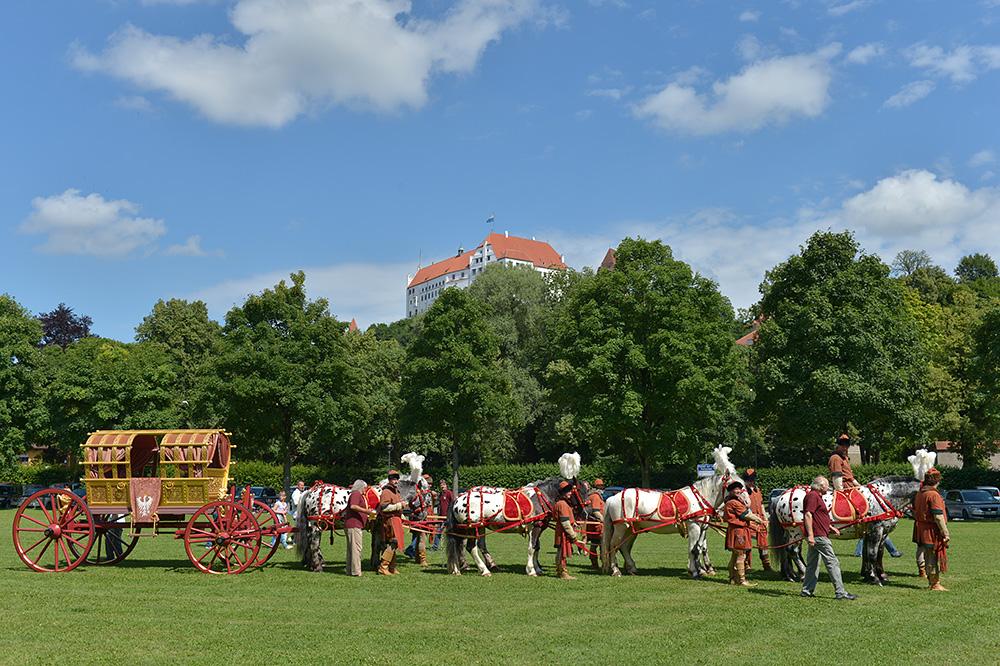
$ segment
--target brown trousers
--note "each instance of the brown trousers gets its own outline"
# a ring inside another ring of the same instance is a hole
[[[363,531],[361,528],[345,528],[347,546],[346,561],[346,571],[348,575],[359,576],[362,574],[361,562],[362,558],[362,553]]]

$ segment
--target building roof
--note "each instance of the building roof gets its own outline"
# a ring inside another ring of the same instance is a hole
[[[609,248],[605,256],[600,265],[598,270],[602,269],[609,270],[614,270],[616,263],[616,250],[613,248]]]
[[[491,233],[476,248],[419,269],[407,286],[412,287],[424,283],[455,271],[464,269],[469,267],[471,255],[486,244],[492,246],[494,256],[498,259],[508,259],[531,262],[536,267],[565,269],[566,265],[559,254],[547,242],[496,233]]]
[[[422,268],[418,270],[415,276],[408,282],[408,287],[415,286],[469,266],[469,259],[475,250],[470,250]]]
[[[484,242],[493,246],[494,255],[499,259],[506,258],[523,261],[529,261],[537,267],[566,269],[566,265],[559,254],[546,242],[512,236],[506,234],[490,233]]]

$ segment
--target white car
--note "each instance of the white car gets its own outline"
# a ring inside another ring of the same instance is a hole
[[[1000,488],[991,486],[977,486],[976,489],[985,491],[991,495],[996,501],[1000,502]]]

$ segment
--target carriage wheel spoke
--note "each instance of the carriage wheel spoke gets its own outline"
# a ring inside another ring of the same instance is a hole
[[[203,555],[199,559],[198,557],[197,561],[200,565],[208,555],[216,551],[217,547],[213,545],[211,548],[207,549]],[[209,567],[212,564],[210,563]]]
[[[57,573],[59,570],[59,558],[60,560],[59,553],[60,552],[59,545],[59,538],[54,541],[54,569]]]
[[[214,538],[215,534],[198,528],[192,527],[191,532],[192,534],[197,533],[197,534]]]
[[[233,559],[237,560],[235,561],[240,565],[240,569],[244,567],[244,563],[240,560],[234,549],[233,551],[230,547],[230,553]]]
[[[80,543],[80,541],[79,541],[68,534],[64,532],[63,535],[66,539],[79,546],[82,548],[85,548],[85,544]]]
[[[25,555],[42,543],[48,540],[50,540],[48,536],[44,536],[36,542],[30,547],[24,550],[23,553]]]
[[[45,507],[44,498],[39,498],[37,501],[39,507],[42,513],[45,517],[49,524],[55,522],[52,517],[48,511]]]
[[[43,529],[44,528],[23,528],[19,527],[17,532],[34,532],[41,533],[45,532],[47,528]]]
[[[21,517],[22,518],[29,520],[34,523],[42,527],[47,529],[48,525],[26,514],[22,514]]]

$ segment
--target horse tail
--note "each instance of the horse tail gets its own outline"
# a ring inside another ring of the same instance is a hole
[[[307,543],[313,537],[310,533],[308,517],[306,509],[306,499],[310,491],[300,493],[299,501],[296,507],[296,523],[295,544],[298,557],[305,565],[309,549]]]
[[[788,534],[783,525],[778,515],[777,501],[772,501],[768,507],[769,521],[768,531],[770,535],[769,542],[772,544],[786,544],[788,540]],[[786,571],[788,555],[786,547],[781,547],[776,549],[772,547],[771,550],[774,550],[781,571]]]
[[[456,534],[454,515],[451,509],[449,509],[449,514],[446,520],[445,531],[447,555],[447,566],[449,573],[461,573],[462,560],[462,556],[461,552],[463,539]]]

